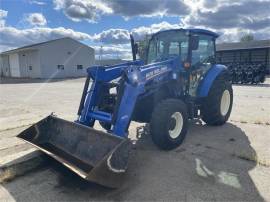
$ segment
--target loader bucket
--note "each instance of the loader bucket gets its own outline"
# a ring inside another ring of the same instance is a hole
[[[115,188],[120,186],[127,168],[127,164],[130,144],[128,139],[116,136],[76,123],[64,120],[51,115],[45,118],[23,131],[17,136],[27,142],[41,150],[64,165],[84,179],[109,187]]]

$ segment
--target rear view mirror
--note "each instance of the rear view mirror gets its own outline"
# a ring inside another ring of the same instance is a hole
[[[139,44],[135,43],[134,38],[132,34],[130,34],[130,39],[132,51],[133,62],[134,61],[136,60],[136,55],[138,52],[138,45]]]
[[[197,36],[191,35],[193,36],[189,36],[191,37],[190,44],[191,50],[197,50],[199,45],[199,36]]]
[[[138,43],[135,43],[134,46],[134,50],[137,55],[138,53]]]

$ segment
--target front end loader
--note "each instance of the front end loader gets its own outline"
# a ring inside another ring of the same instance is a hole
[[[72,123],[51,115],[40,121],[22,132],[18,137],[31,144],[61,163],[84,179],[110,187],[119,187],[126,172],[130,147],[130,142],[128,138],[128,130],[131,121],[149,123],[151,136],[155,144],[161,149],[170,150],[179,146],[183,141],[187,133],[188,121],[192,119],[201,119],[209,125],[223,125],[228,119],[231,112],[233,100],[233,94],[228,71],[226,66],[215,64],[215,41],[218,35],[208,30],[196,29],[177,29],[158,32],[153,35],[149,42],[146,53],[145,61],[136,59],[137,47],[131,35],[131,44],[133,56],[133,61],[111,66],[94,66],[87,69],[87,76],[78,112],[78,119]],[[108,132],[99,131],[93,128],[96,121]]]

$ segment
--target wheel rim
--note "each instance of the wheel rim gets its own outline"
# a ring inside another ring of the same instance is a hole
[[[171,118],[174,119],[175,124],[173,128],[172,126],[172,129],[169,130],[169,133],[170,137],[174,139],[177,138],[180,134],[182,130],[183,126],[183,118],[181,113],[179,112],[174,112],[176,113],[172,114]]]
[[[220,106],[220,111],[222,116],[224,116],[228,113],[230,105],[231,100],[230,97],[230,92],[227,90],[225,90],[222,95]]]

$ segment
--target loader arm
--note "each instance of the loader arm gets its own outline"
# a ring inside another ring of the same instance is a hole
[[[107,82],[111,81],[120,77],[123,71],[123,70],[127,69],[129,65],[140,65],[143,63],[140,61],[131,61],[133,62],[129,62],[121,64],[108,67],[100,66],[94,66],[87,69],[87,77],[82,95],[78,112],[78,120],[74,122],[76,122],[87,126],[90,126],[92,120],[90,116],[89,118],[89,112],[92,111],[97,101],[100,88],[101,82]],[[92,84],[89,90],[90,83],[90,79],[92,80]],[[105,117],[107,115],[109,121],[111,117],[108,117],[108,114],[104,114]]]
[[[107,67],[92,67],[87,69],[88,77],[93,80],[91,87],[85,87],[86,94],[82,98],[81,103],[84,103],[77,121],[79,123],[91,127],[96,120],[108,123],[112,125],[111,130],[112,133],[118,136],[123,137],[127,136],[127,132],[138,96],[142,95],[145,91],[145,86],[151,82],[162,83],[163,80],[168,80],[171,71],[176,68],[175,64],[176,58],[144,66],[140,66],[143,62],[138,61]],[[102,86],[105,82],[108,85],[112,85],[111,82],[117,79],[121,79],[118,83],[119,90],[117,93],[117,100],[118,100],[113,113],[104,112],[98,109],[98,100],[101,93]]]

